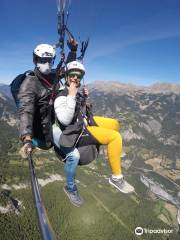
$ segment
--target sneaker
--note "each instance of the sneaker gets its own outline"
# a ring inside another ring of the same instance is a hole
[[[79,194],[77,190],[72,192],[70,192],[68,191],[66,186],[63,187],[64,191],[68,197],[72,204],[78,207],[80,207],[83,203],[84,202],[80,195]]]
[[[126,181],[125,180],[123,177],[117,180],[114,180],[111,176],[109,179],[109,183],[115,187],[120,191],[124,193],[132,193],[134,191],[134,187],[131,185]]]

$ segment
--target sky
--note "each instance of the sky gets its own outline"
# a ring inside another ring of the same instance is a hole
[[[80,39],[85,40],[90,36],[90,42],[84,59],[84,63],[86,70],[85,82],[89,83],[93,81],[101,80],[106,81],[117,81],[140,85],[148,85],[161,82],[176,83],[180,84],[180,0],[94,0],[71,0],[69,15],[68,26],[78,41]],[[0,27],[1,31],[0,38],[1,57],[0,58],[0,83],[9,84],[15,76],[29,69],[33,69],[32,56],[33,49],[40,43],[56,44],[59,38],[57,31],[57,9],[56,0],[0,0]],[[59,50],[57,50],[56,64],[59,58]]]

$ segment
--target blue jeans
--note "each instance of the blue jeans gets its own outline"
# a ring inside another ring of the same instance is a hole
[[[69,148],[60,146],[59,142],[60,136],[62,132],[58,126],[54,125],[53,126],[53,139],[54,143],[57,147],[61,149],[61,150],[65,155],[66,156],[65,159],[66,160],[64,168],[66,179],[67,186],[67,190],[70,192],[76,191],[77,189],[75,182],[76,170],[80,157],[80,156],[79,152],[77,148]]]

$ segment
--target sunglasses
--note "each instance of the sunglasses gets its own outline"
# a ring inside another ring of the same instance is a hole
[[[69,79],[70,78],[74,78],[75,77],[79,80],[81,80],[83,78],[83,74],[78,72],[71,72],[69,73],[68,74]]]
[[[37,61],[39,63],[45,64],[46,63],[54,64],[54,60],[56,60],[54,58],[44,57],[42,58],[38,58]]]

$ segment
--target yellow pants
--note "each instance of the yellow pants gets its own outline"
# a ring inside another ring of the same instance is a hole
[[[89,126],[87,127],[89,132],[96,138],[101,145],[107,145],[107,148],[108,158],[111,168],[113,176],[114,175],[120,175],[121,173],[121,162],[122,142],[122,138],[119,132],[119,127],[120,129],[119,122],[116,120],[111,118],[107,118],[96,116],[94,116],[94,119],[98,126]]]

